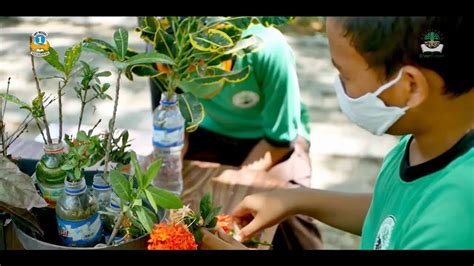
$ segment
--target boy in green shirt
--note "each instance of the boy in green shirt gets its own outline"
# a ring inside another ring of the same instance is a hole
[[[327,18],[327,29],[330,50],[333,62],[340,74],[335,84],[338,101],[343,112],[355,123],[375,134],[405,135],[397,146],[393,148],[385,158],[377,180],[373,194],[354,194],[305,189],[280,190],[248,196],[236,209],[233,215],[243,227],[236,239],[241,240],[296,213],[310,215],[330,225],[361,236],[361,249],[474,249],[474,76],[471,69],[459,64],[457,60],[472,62],[474,53],[466,51],[466,34],[472,30],[473,19],[465,17],[378,17],[355,18]],[[205,248],[241,248],[239,244],[224,237],[218,238],[205,231]]]

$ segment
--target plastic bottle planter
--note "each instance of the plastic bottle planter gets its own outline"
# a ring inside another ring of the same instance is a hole
[[[66,156],[64,152],[64,147],[63,143],[58,143],[56,139],[56,143],[44,145],[44,154],[37,164],[35,173],[38,186],[44,199],[49,203],[49,207],[54,208],[57,201],[63,192],[66,172],[60,168],[64,164]]]
[[[182,150],[184,141],[184,125],[185,121],[179,109],[177,101],[177,95],[174,94],[169,97],[167,92],[163,92],[161,98],[160,105],[154,110],[153,125],[154,123],[153,138],[154,154],[155,158],[161,160],[161,167],[157,177],[153,180],[153,185],[162,188],[180,195],[183,189],[181,150]]]
[[[111,195],[112,190],[111,187],[103,177],[103,173],[98,173],[93,176],[92,192],[98,203],[98,210],[101,211],[105,211],[108,206],[110,205]]]
[[[99,242],[102,236],[102,223],[98,211],[98,205],[96,199],[87,188],[83,177],[81,181],[73,183],[66,180],[65,182],[64,192],[59,199],[56,205],[56,215],[58,226],[58,230],[62,243],[67,246],[80,247],[88,247],[93,246]]]
[[[104,221],[103,219],[105,241],[108,242],[108,241],[113,230],[115,224],[119,216],[121,211],[120,204],[120,200],[116,194],[112,192],[110,203],[108,207],[109,215],[104,215]],[[117,245],[121,244],[125,242],[125,233],[123,229],[124,228],[120,228],[118,232],[113,241],[114,244]]]

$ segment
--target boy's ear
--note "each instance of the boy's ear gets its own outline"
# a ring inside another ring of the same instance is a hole
[[[406,91],[407,99],[406,106],[411,108],[415,107],[419,105],[428,97],[429,91],[429,84],[427,79],[423,72],[419,68],[412,66],[404,66],[403,69],[405,82],[407,82]]]

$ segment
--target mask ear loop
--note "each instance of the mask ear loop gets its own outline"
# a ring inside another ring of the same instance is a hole
[[[372,93],[375,94],[377,96],[381,94],[381,93],[387,89],[392,86],[400,80],[403,72],[403,68],[402,70],[401,68],[396,78],[389,82],[385,84],[379,88],[374,92]]]
[[[403,70],[404,69],[400,69],[400,70],[396,78],[389,82],[385,84],[375,91],[373,94],[376,96],[380,95],[381,93],[392,86],[400,80],[402,76]],[[402,108],[400,108],[404,111],[408,110],[410,108],[407,106]]]

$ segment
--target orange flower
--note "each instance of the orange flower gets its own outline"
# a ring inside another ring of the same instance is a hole
[[[229,233],[232,229],[231,222],[232,224],[232,217],[229,215],[218,215],[217,217],[216,215],[217,221],[217,227],[221,228],[225,233]]]
[[[150,239],[148,241],[148,250],[197,250],[197,245],[193,235],[187,228],[184,224],[174,224],[170,225],[162,223],[159,224],[156,224],[153,230],[150,235]]]

